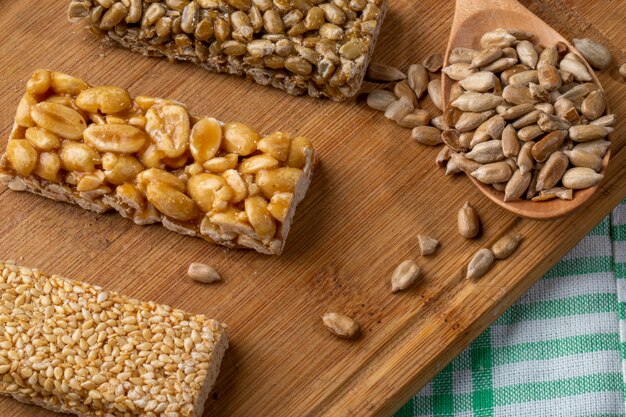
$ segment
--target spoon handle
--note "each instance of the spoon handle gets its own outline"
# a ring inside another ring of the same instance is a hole
[[[499,10],[518,11],[523,10],[527,12],[527,9],[516,0],[456,0],[455,17],[454,21],[462,21],[474,14],[481,11],[493,10],[494,11]]]

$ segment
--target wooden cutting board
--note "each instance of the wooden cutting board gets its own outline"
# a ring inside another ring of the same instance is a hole
[[[231,327],[232,340],[215,391],[206,404],[205,416],[389,416],[398,409],[567,252],[626,195],[626,100],[626,86],[615,66],[600,75],[613,111],[622,117],[613,136],[613,157],[607,177],[591,206],[568,219],[545,224],[516,218],[482,197],[465,177],[445,177],[433,162],[438,150],[412,143],[409,131],[393,125],[359,99],[342,103],[295,97],[230,76],[212,74],[189,65],[148,58],[105,46],[65,18],[66,0],[20,1],[0,0],[0,91],[3,101],[0,113],[0,135],[6,139],[27,78],[39,66],[68,72],[94,83],[126,86],[133,93],[173,98],[186,102],[195,113],[211,115],[225,121],[243,121],[265,132],[282,129],[311,137],[322,159],[309,192],[298,213],[284,254],[278,258],[211,246],[198,239],[180,236],[157,226],[139,227],[116,215],[98,215],[31,195],[0,189],[0,259],[14,259],[20,263],[106,287],[140,299],[153,300],[224,321]],[[374,60],[403,68],[445,48],[454,2],[391,0],[391,5]],[[616,62],[624,63],[626,1],[526,0],[525,5],[567,36],[587,35],[611,46]],[[465,281],[463,269],[474,252],[510,232],[522,232],[526,240],[512,259],[498,263],[488,275],[475,282]],[[321,324],[320,315],[333,309],[354,316],[364,328],[362,339],[352,342],[335,339]],[[425,274],[415,289],[392,296],[388,279],[396,266],[405,259],[417,259]],[[481,237],[471,242],[460,238],[456,231],[456,212],[467,199],[477,207],[485,227]],[[222,285],[202,286],[187,279],[185,272],[189,263],[199,261],[214,265],[226,279]],[[5,398],[0,400],[0,416],[41,417],[55,414]],[[432,258],[419,258],[416,236],[420,232],[440,239],[443,248]]]

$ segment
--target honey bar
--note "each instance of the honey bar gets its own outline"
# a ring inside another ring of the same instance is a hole
[[[303,199],[310,182],[315,157],[311,142],[305,137],[292,137],[287,133],[278,131],[264,137],[250,127],[238,122],[223,123],[213,118],[192,116],[184,104],[171,100],[141,96],[132,98],[126,90],[112,86],[92,87],[80,79],[54,71],[37,70],[27,83],[26,92],[19,104],[6,152],[0,160],[0,180],[16,191],[29,191],[55,200],[69,202],[99,213],[113,210],[141,225],[161,223],[168,229],[232,248],[250,248],[265,254],[281,254],[297,204]]]
[[[359,91],[386,12],[386,0],[167,0],[157,1],[135,0],[71,0],[68,12],[70,20],[85,22],[88,28],[108,43],[115,44],[147,56],[159,56],[174,60],[190,61],[210,71],[246,76],[263,85],[271,85],[294,95],[308,94],[314,97],[327,97],[339,101],[355,95]]]
[[[205,401],[216,380],[224,352],[228,346],[226,326],[214,320],[151,302],[143,302],[84,283],[45,274],[37,270],[0,262],[0,324],[3,330],[0,336],[0,394],[10,396],[19,401],[38,405],[57,412],[76,414],[81,417],[126,417],[133,416],[170,417],[201,417]]]

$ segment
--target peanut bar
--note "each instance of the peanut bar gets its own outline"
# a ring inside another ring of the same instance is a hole
[[[88,28],[108,43],[115,44],[147,56],[159,56],[171,59],[190,61],[210,71],[244,75],[263,85],[271,85],[294,95],[308,94],[314,97],[327,97],[339,101],[355,95],[359,91],[386,12],[386,0],[166,0],[162,1],[128,0],[71,0],[68,12],[71,21],[85,21]]]
[[[168,229],[229,247],[251,248],[266,254],[281,254],[297,204],[303,199],[310,182],[314,160],[314,151],[308,139],[278,131],[263,137],[253,129],[241,123],[223,123],[213,118],[190,115],[184,104],[171,100],[141,96],[132,98],[126,90],[112,86],[92,87],[82,80],[55,71],[37,70],[27,83],[26,92],[19,104],[6,152],[0,160],[0,181],[6,182],[10,189],[35,193],[55,200],[69,202],[99,213],[115,209],[123,216],[141,225],[161,222]]]
[[[83,417],[124,417],[133,416],[170,417],[201,417],[205,401],[216,380],[224,352],[228,346],[226,326],[202,315],[193,315],[164,305],[140,301],[84,283],[63,278],[57,275],[49,276],[37,270],[0,262],[0,323],[3,330],[0,334],[0,394],[10,396],[19,401],[38,405],[57,412],[70,413]]]

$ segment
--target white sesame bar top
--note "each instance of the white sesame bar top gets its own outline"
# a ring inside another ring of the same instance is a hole
[[[383,21],[386,9],[386,0],[151,0],[72,0],[69,5],[68,14],[71,21],[83,21],[89,29],[109,43],[116,44],[147,56],[164,56],[170,59],[190,61],[210,71],[244,75],[263,85],[271,85],[294,95],[308,94],[314,97],[328,97],[339,101],[355,95],[359,91]]]
[[[83,417],[123,417],[133,416],[156,417],[200,417],[207,397],[215,382],[224,352],[228,346],[226,326],[214,320],[151,302],[143,302],[81,282],[69,280],[56,275],[50,276],[36,270],[0,262],[0,394],[10,396],[22,402],[35,404],[57,412],[71,413]]]
[[[306,137],[291,137],[288,133],[278,132],[263,136],[242,123],[223,123],[213,118],[191,116],[184,104],[171,100],[140,96],[133,98],[122,88],[110,86],[92,87],[82,80],[62,73],[40,69],[27,82],[26,91],[18,106],[6,153],[0,158],[0,180],[16,191],[29,191],[55,200],[69,202],[99,213],[115,209],[123,216],[141,225],[161,222],[166,228],[185,235],[196,236],[213,243],[235,248],[251,248],[266,254],[281,254],[297,204],[304,198],[311,178],[314,161],[314,149]]]

